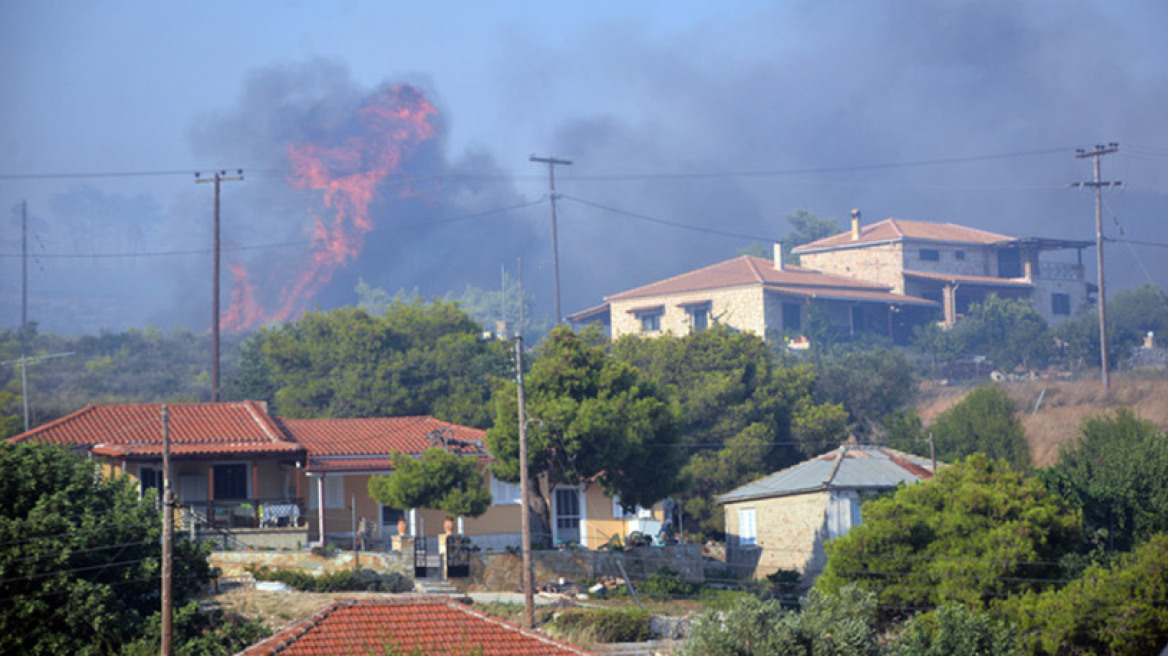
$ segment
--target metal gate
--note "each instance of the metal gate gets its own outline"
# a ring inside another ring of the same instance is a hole
[[[428,547],[428,540],[422,536],[418,536],[414,542],[414,579],[423,579],[441,576],[441,556],[435,551],[431,551]]]
[[[446,541],[446,551],[445,574],[446,578],[465,578],[470,576],[470,539],[460,534],[452,534],[443,537]]]

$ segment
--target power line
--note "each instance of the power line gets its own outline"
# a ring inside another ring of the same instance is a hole
[[[661,219],[616,208],[589,201],[571,196],[560,194],[560,198],[571,201],[590,207],[644,221],[703,233],[734,238],[768,242],[776,241],[774,237],[768,237],[738,233],[707,228]]]

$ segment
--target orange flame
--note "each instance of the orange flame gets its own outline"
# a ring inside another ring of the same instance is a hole
[[[302,313],[309,300],[330,282],[335,270],[358,256],[362,250],[365,235],[374,228],[368,209],[376,197],[377,186],[396,171],[403,160],[423,142],[434,137],[435,131],[430,122],[437,110],[415,89],[409,86],[396,85],[383,89],[356,111],[361,134],[349,137],[339,144],[290,143],[285,150],[293,170],[288,180],[293,188],[318,193],[309,211],[312,237],[311,251],[299,273],[282,287],[277,309],[268,312],[255,299],[256,288],[248,281],[246,270],[232,266],[234,279],[231,306],[223,319],[226,329],[241,330],[274,320],[286,320]]]

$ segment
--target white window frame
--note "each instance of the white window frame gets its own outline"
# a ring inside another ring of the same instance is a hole
[[[619,495],[612,496],[613,506],[613,517],[617,519],[639,519],[652,518],[652,509],[646,509],[637,504],[633,512],[625,512],[620,503]]]
[[[757,547],[757,532],[756,511],[755,507],[746,507],[737,509],[738,515],[738,547]]]
[[[497,506],[518,505],[522,505],[522,490],[519,483],[510,483],[497,479],[494,475],[490,475],[490,491],[492,500],[491,505]]]

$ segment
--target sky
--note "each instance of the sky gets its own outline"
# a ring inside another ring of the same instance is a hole
[[[542,315],[553,315],[552,223],[546,166],[528,161],[531,154],[572,161],[556,168],[558,244],[564,314],[597,305],[604,296],[731,257],[746,247],[779,239],[792,228],[783,217],[801,208],[844,225],[855,207],[867,222],[890,218],[957,223],[1012,235],[1094,240],[1094,198],[1067,184],[1092,178],[1091,160],[1076,158],[1076,150],[1117,141],[1119,151],[1102,158],[1103,179],[1124,182],[1104,200],[1108,294],[1148,282],[1168,288],[1168,139],[1163,118],[1168,101],[1168,4],[1152,0],[907,0],[743,2],[539,2],[207,1],[194,5],[103,0],[76,2],[0,0],[0,83],[0,328],[19,326],[21,303],[21,203],[28,203],[28,316],[45,330],[81,334],[151,325],[207,330],[210,322],[214,184],[195,184],[194,172],[245,178],[220,184],[224,276],[220,294],[228,329],[241,329],[357,302],[356,283],[432,297],[497,286],[503,267],[513,276],[518,259]],[[1083,262],[1094,272],[1094,249],[1085,249]],[[1074,262],[1073,250],[1051,256]]]

